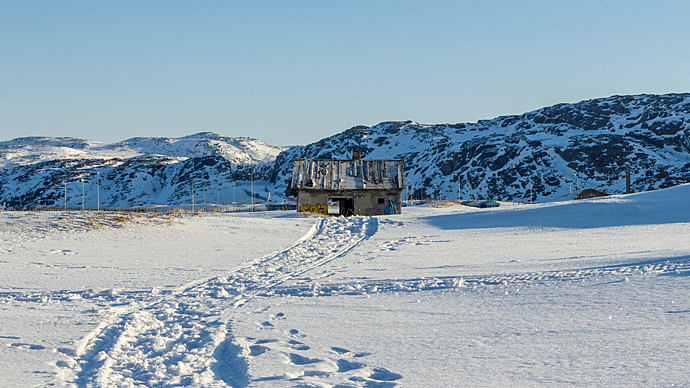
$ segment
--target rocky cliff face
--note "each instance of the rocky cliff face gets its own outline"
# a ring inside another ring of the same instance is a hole
[[[549,107],[516,116],[507,116],[471,123],[426,125],[413,122],[386,122],[370,127],[358,126],[308,145],[284,150],[253,139],[226,137],[210,133],[202,133],[181,138],[137,138],[110,144],[70,138],[22,138],[0,143],[0,200],[10,207],[63,206],[66,182],[68,206],[81,206],[83,189],[86,206],[96,206],[96,174],[100,179],[101,206],[131,206],[190,203],[193,184],[198,204],[202,192],[208,192],[207,202],[249,201],[251,176],[259,182],[254,190],[264,199],[270,191],[272,199],[283,199],[294,158],[349,159],[353,150],[359,150],[365,159],[404,159],[408,191],[418,198],[436,196],[451,199],[468,198],[471,190],[475,196],[505,200],[546,201],[570,198],[570,187],[592,188],[611,193],[625,192],[625,164],[632,166],[632,190],[639,191],[662,188],[690,181],[690,94],[617,96]]]
[[[690,181],[690,94],[660,95],[620,96],[552,106],[517,116],[507,116],[475,123],[426,125],[413,122],[386,122],[370,127],[358,126],[312,144],[287,150],[277,158],[272,178],[280,186],[291,173],[291,160],[296,157],[329,158],[349,158],[352,148],[361,151],[364,158],[405,158],[408,185],[417,198],[436,195],[457,200],[459,190],[466,200],[471,190],[480,197],[508,200],[528,201],[532,193],[534,200],[555,200],[569,197],[570,180],[574,191],[579,182],[580,188],[595,188],[611,193],[625,192],[625,165],[630,163],[632,170],[632,190],[638,191],[662,188]]]

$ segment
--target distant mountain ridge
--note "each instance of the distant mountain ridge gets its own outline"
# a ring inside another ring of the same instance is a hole
[[[223,202],[234,201],[238,190],[238,202],[249,198],[241,184],[233,183],[251,180],[252,175],[259,178],[272,167],[272,162],[284,148],[272,146],[256,139],[221,136],[208,131],[179,138],[138,137],[115,143],[105,143],[72,138],[27,137],[0,142],[0,199],[7,207],[63,206],[66,198],[67,206],[81,206],[83,201],[86,207],[127,207],[157,204],[176,204],[202,202],[202,198],[192,199],[191,193],[196,187],[196,194],[205,196],[205,191],[209,190],[214,202],[220,202],[219,190],[224,189]]]
[[[59,206],[64,199],[63,180],[67,182],[68,205],[75,206],[81,203],[80,178],[88,179],[87,198],[95,198],[93,179],[96,171],[103,180],[104,204],[111,206],[137,206],[151,204],[177,204],[191,202],[192,186],[215,190],[220,202],[233,201],[236,195],[246,201],[249,197],[249,179],[258,179],[260,198],[283,199],[294,158],[349,159],[354,148],[366,159],[405,158],[407,184],[416,198],[438,196],[450,199],[468,198],[470,190],[479,197],[523,201],[546,201],[571,198],[569,187],[594,188],[611,193],[622,193],[625,189],[624,169],[627,163],[632,167],[632,190],[640,191],[667,187],[690,181],[690,93],[659,95],[616,96],[548,107],[515,116],[506,116],[470,123],[428,125],[414,122],[383,122],[373,126],[357,126],[307,145],[283,149],[253,139],[228,137],[206,132],[179,138],[135,138],[116,143],[103,143],[71,138],[24,138],[0,142],[0,199],[13,208],[40,205]]]
[[[54,159],[62,159],[60,150],[64,152],[66,157],[79,159],[82,154],[74,151],[83,151],[83,158],[127,158],[139,156],[151,156],[155,155],[186,158],[217,156],[221,156],[233,164],[246,164],[271,163],[284,148],[269,145],[259,140],[248,138],[221,136],[207,131],[178,138],[156,137],[137,137],[115,143],[105,143],[67,137],[26,137],[0,142],[0,167],[10,164],[18,165],[35,163],[35,154],[43,150],[42,155],[54,155]]]

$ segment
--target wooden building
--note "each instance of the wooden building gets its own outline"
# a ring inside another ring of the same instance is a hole
[[[361,160],[355,152],[352,160],[295,159],[292,176],[287,193],[297,197],[297,211],[348,216],[353,215],[370,216],[374,215],[401,214],[402,191],[405,186],[404,171],[404,163],[403,159],[379,160]]]

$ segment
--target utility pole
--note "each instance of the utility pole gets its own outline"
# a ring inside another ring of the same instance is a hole
[[[82,186],[82,211],[84,211],[84,203],[85,193],[84,184],[84,180],[85,179],[81,178]]]
[[[100,211],[100,195],[99,180],[100,174],[101,173],[97,172],[97,211]]]
[[[192,198],[192,213],[194,213],[195,200],[194,197],[194,189],[195,179],[193,179],[192,186],[192,192],[191,190]]]
[[[67,208],[67,186],[66,181],[67,180],[63,179],[64,189],[64,208],[65,212]]]
[[[252,172],[251,177],[251,194],[252,192],[251,199],[251,211],[254,212],[254,177]]]
[[[627,163],[625,167],[626,175],[626,193],[629,194],[632,192],[631,189],[631,166],[628,164]]]
[[[566,180],[566,181],[569,185],[569,193],[572,194],[572,184],[573,182],[569,180],[564,176],[561,176],[562,179]]]
[[[530,185],[530,204],[533,204],[533,186],[531,180],[528,181]]]

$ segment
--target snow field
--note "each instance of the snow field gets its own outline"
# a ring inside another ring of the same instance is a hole
[[[74,362],[75,380],[78,385],[105,387],[110,386],[144,386],[148,387],[186,385],[216,386],[214,379],[219,376],[228,386],[245,386],[247,379],[245,362],[239,346],[233,342],[227,318],[222,317],[229,300],[231,308],[241,307],[261,289],[270,288],[293,276],[298,275],[335,258],[375,232],[375,219],[355,218],[346,219],[323,218],[314,226],[300,242],[281,252],[252,262],[226,276],[215,278],[193,286],[181,292],[172,292],[159,299],[141,295],[145,299],[131,303],[120,317],[96,328],[77,349]],[[292,357],[299,365],[312,364],[296,354]],[[256,354],[257,348],[250,348],[249,355]],[[223,370],[214,375],[213,367]],[[223,369],[215,364],[230,366]]]
[[[213,277],[257,258],[274,252],[292,244],[306,233],[313,224],[313,220],[291,217],[286,217],[285,213],[237,214],[229,216],[210,214],[200,217],[183,215],[171,216],[141,213],[79,212],[0,212],[0,219],[0,291],[13,291],[19,294],[34,291],[68,291],[80,294],[95,293],[112,290],[125,292],[175,289],[188,283]],[[136,218],[119,224],[103,222],[103,228],[90,230],[91,221],[100,219],[104,220],[134,216]]]
[[[3,386],[132,387],[325,387],[530,386],[688,386],[687,325],[690,303],[687,293],[690,270],[690,213],[676,204],[690,192],[688,185],[661,191],[587,201],[489,209],[420,207],[404,209],[403,215],[372,218],[301,218],[287,212],[185,218],[163,225],[128,222],[125,228],[59,231],[39,227],[51,220],[24,220],[35,229],[3,226],[1,268],[6,270],[0,297],[0,341],[9,351],[0,358],[0,366],[14,372],[0,379]],[[87,262],[91,265],[116,264],[111,272],[76,266]],[[161,271],[159,265],[142,264],[145,258],[178,271]],[[7,224],[17,221],[15,213],[1,213]],[[107,247],[107,254],[98,256],[93,246]],[[42,256],[44,266],[27,264]],[[74,254],[50,254],[50,249]]]
[[[476,290],[470,288],[398,293],[386,292],[373,295],[291,298],[263,313],[257,312],[269,306],[263,298],[250,303],[256,310],[255,321],[270,311],[282,311],[286,319],[280,327],[299,327],[307,336],[302,342],[313,347],[327,349],[333,346],[357,351],[372,351],[366,360],[402,375],[399,385],[414,387],[489,386],[520,387],[611,386],[688,386],[687,324],[690,304],[684,292],[689,285],[687,276],[636,275],[626,282],[591,277],[582,281],[535,284],[526,286],[489,285]],[[236,335],[268,336],[245,321],[235,328]]]

